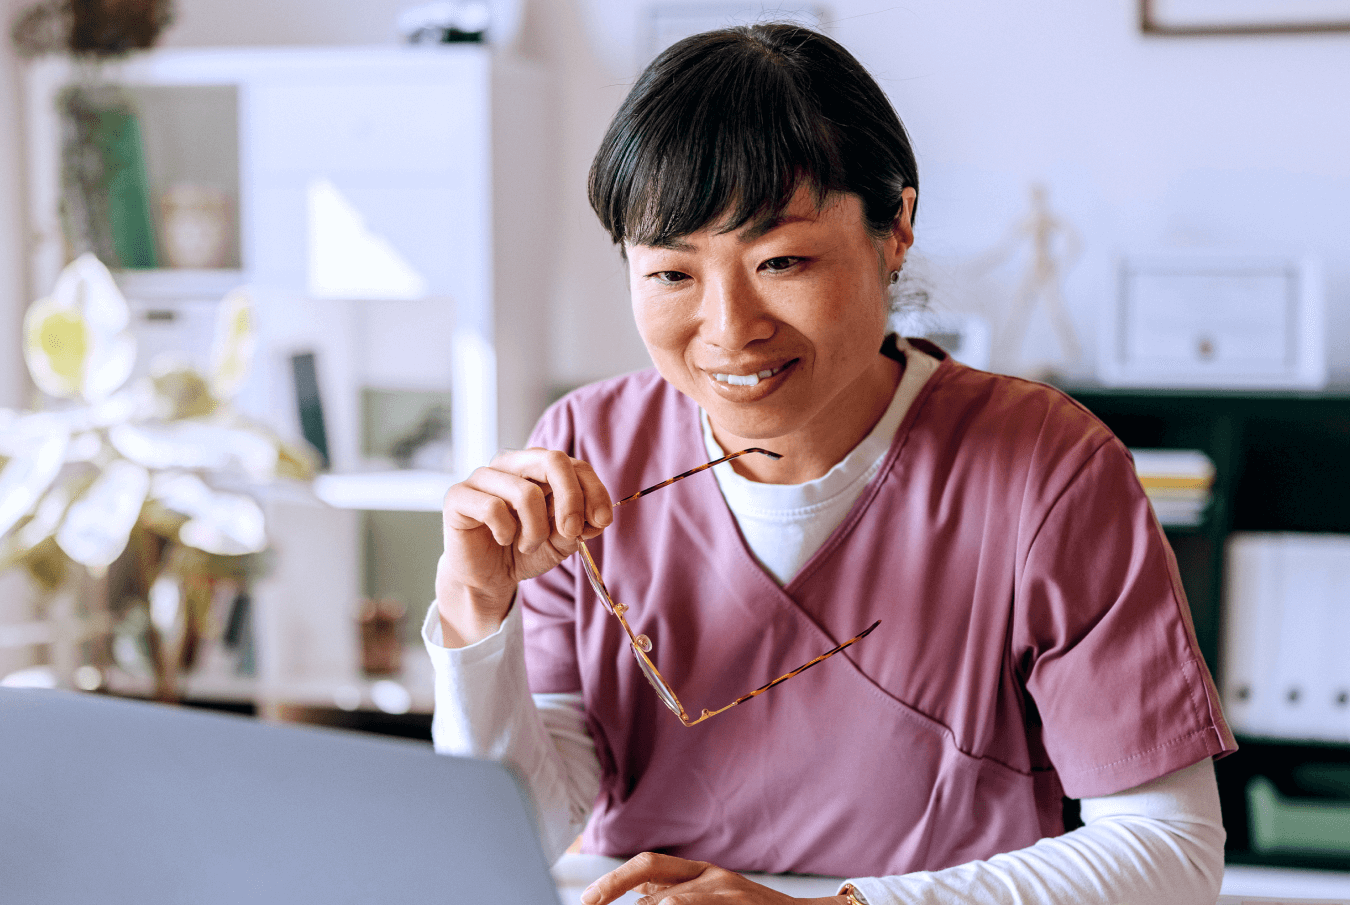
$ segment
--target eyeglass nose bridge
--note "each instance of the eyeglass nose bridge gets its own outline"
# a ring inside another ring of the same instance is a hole
[[[645,653],[650,653],[653,649],[653,644],[649,636],[643,633],[634,633],[624,616],[630,607],[617,601],[613,601],[613,607],[612,611],[620,620],[633,646]]]

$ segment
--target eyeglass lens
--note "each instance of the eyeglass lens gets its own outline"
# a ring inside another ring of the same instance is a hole
[[[610,612],[619,617],[630,637],[630,647],[645,677],[653,687],[662,701],[670,710],[683,719],[684,713],[673,691],[654,669],[642,646],[645,641],[646,650],[650,650],[651,642],[645,635],[633,636],[621,614],[612,604],[612,600],[591,556],[583,543],[579,551],[584,570],[594,590]]]

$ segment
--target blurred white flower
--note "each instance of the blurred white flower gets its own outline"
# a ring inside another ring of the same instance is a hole
[[[0,471],[0,538],[32,510],[56,479],[63,467],[70,435],[60,420],[38,414],[14,419],[4,436],[0,451],[8,460]]]
[[[171,422],[144,424],[119,424],[108,429],[109,441],[120,455],[151,469],[192,469],[238,473],[249,479],[261,481],[274,476],[278,460],[277,444],[254,431],[197,420]]]
[[[256,341],[252,300],[251,293],[242,288],[228,293],[222,301],[218,312],[211,358],[210,391],[216,399],[226,401],[234,397],[246,378],[252,362]]]
[[[263,511],[252,498],[242,494],[215,490],[195,475],[188,473],[165,473],[156,475],[152,483],[151,497],[168,509],[189,517],[179,530],[179,542],[209,553],[231,556],[262,552],[267,544]]]
[[[248,486],[282,477],[309,477],[312,458],[231,412],[227,404],[247,377],[256,342],[251,292],[244,287],[231,292],[220,302],[209,376],[199,373],[180,356],[155,361],[149,377],[127,385],[136,358],[129,309],[106,266],[85,254],[64,268],[52,293],[30,306],[24,321],[24,357],[39,389],[68,403],[49,412],[21,413],[0,410],[0,566],[23,561],[35,576],[56,582],[63,573],[62,556],[98,573],[120,556],[137,525],[170,541],[218,557],[240,557],[264,551],[267,541],[262,510],[250,496],[213,488],[211,482]],[[145,568],[164,569],[172,558],[160,555]]]
[[[56,534],[56,542],[72,560],[96,571],[106,568],[121,554],[146,500],[150,482],[149,472],[142,466],[123,460],[115,460],[108,465],[88,489],[71,504]]]
[[[101,402],[124,384],[132,372],[137,348],[130,330],[130,311],[110,272],[95,256],[86,253],[64,269],[51,295],[32,304],[24,319],[24,356],[35,383],[42,391],[59,398],[80,398],[89,403]]]

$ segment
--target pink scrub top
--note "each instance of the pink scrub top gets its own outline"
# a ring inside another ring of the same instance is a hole
[[[934,870],[1020,848],[1064,831],[1061,800],[1119,792],[1236,747],[1197,645],[1173,555],[1136,478],[1128,451],[1093,415],[1053,387],[964,367],[923,343],[943,360],[907,413],[879,472],[835,532],[787,585],[780,587],[748,550],[711,474],[700,474],[619,509],[614,524],[590,545],[614,599],[630,606],[629,623],[653,640],[652,658],[690,712],[716,708],[807,661],[880,619],[880,628],[842,654],[694,728],[683,727],[644,679],[619,623],[600,603],[574,557],[522,587],[527,666],[532,692],[581,692],[602,768],[601,788],[582,845],[589,852],[622,857],[652,849],[737,870],[859,876]],[[545,413],[531,441],[588,460],[616,499],[706,461],[697,406],[650,370],[582,388]]]

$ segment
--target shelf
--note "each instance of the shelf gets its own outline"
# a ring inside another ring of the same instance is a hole
[[[1168,535],[1189,536],[1206,535],[1212,531],[1211,521],[1207,518],[1203,518],[1196,522],[1183,523],[1167,521],[1160,519],[1160,524]]]
[[[1229,401],[1244,403],[1259,402],[1278,402],[1292,399],[1303,400],[1325,400],[1345,402],[1350,401],[1350,384],[1333,384],[1318,390],[1302,389],[1250,389],[1242,388],[1220,389],[1122,387],[1090,383],[1059,384],[1060,389],[1076,398],[1094,397],[1120,399],[1161,400],[1193,400],[1202,402],[1208,406]]]
[[[251,676],[191,673],[183,678],[181,696],[185,702],[204,705],[251,705],[263,710],[290,707],[338,710],[348,712],[366,711],[398,715],[407,713],[431,714],[433,705],[431,666],[420,646],[406,645],[404,652],[405,669],[399,675],[317,679],[289,679],[282,682],[268,683]],[[147,677],[135,676],[114,668],[107,673],[107,692],[118,696],[148,699],[153,696],[153,682]]]
[[[1165,525],[1190,606],[1200,649],[1222,689],[1226,678],[1219,658],[1225,610],[1232,598],[1225,586],[1227,549],[1233,532],[1350,533],[1350,485],[1344,468],[1350,461],[1350,387],[1338,386],[1321,391],[1152,389],[1080,386],[1064,388],[1104,422],[1127,446],[1202,450],[1215,464],[1215,479],[1209,508],[1198,526]],[[1228,863],[1350,870],[1350,854],[1260,849],[1250,831],[1262,801],[1249,802],[1248,788],[1252,778],[1263,775],[1290,794],[1296,793],[1299,767],[1322,762],[1350,764],[1350,737],[1332,741],[1239,737],[1240,751],[1217,762],[1216,769],[1228,836]]]
[[[1329,794],[1305,787],[1307,781],[1300,783],[1300,773],[1310,765],[1332,765],[1338,770],[1350,770],[1350,748],[1343,744],[1238,736],[1239,752],[1215,762],[1227,837],[1225,860],[1231,864],[1262,865],[1292,868],[1350,871],[1350,849],[1342,853],[1312,850],[1261,850],[1253,838],[1253,815],[1249,813],[1249,785],[1254,778],[1262,777],[1294,801],[1317,802],[1341,809],[1350,803],[1343,794]]]
[[[49,644],[52,640],[55,634],[53,627],[50,622],[44,620],[19,623],[0,624],[0,650],[6,649]]]
[[[122,293],[130,299],[145,301],[167,301],[201,299],[218,301],[231,291],[247,283],[248,277],[244,271],[236,269],[184,269],[161,268],[157,269],[119,270],[113,275]]]
[[[314,480],[314,492],[319,499],[336,508],[366,510],[441,512],[446,491],[459,479],[451,473],[420,470],[399,470],[382,472],[320,475]]]

